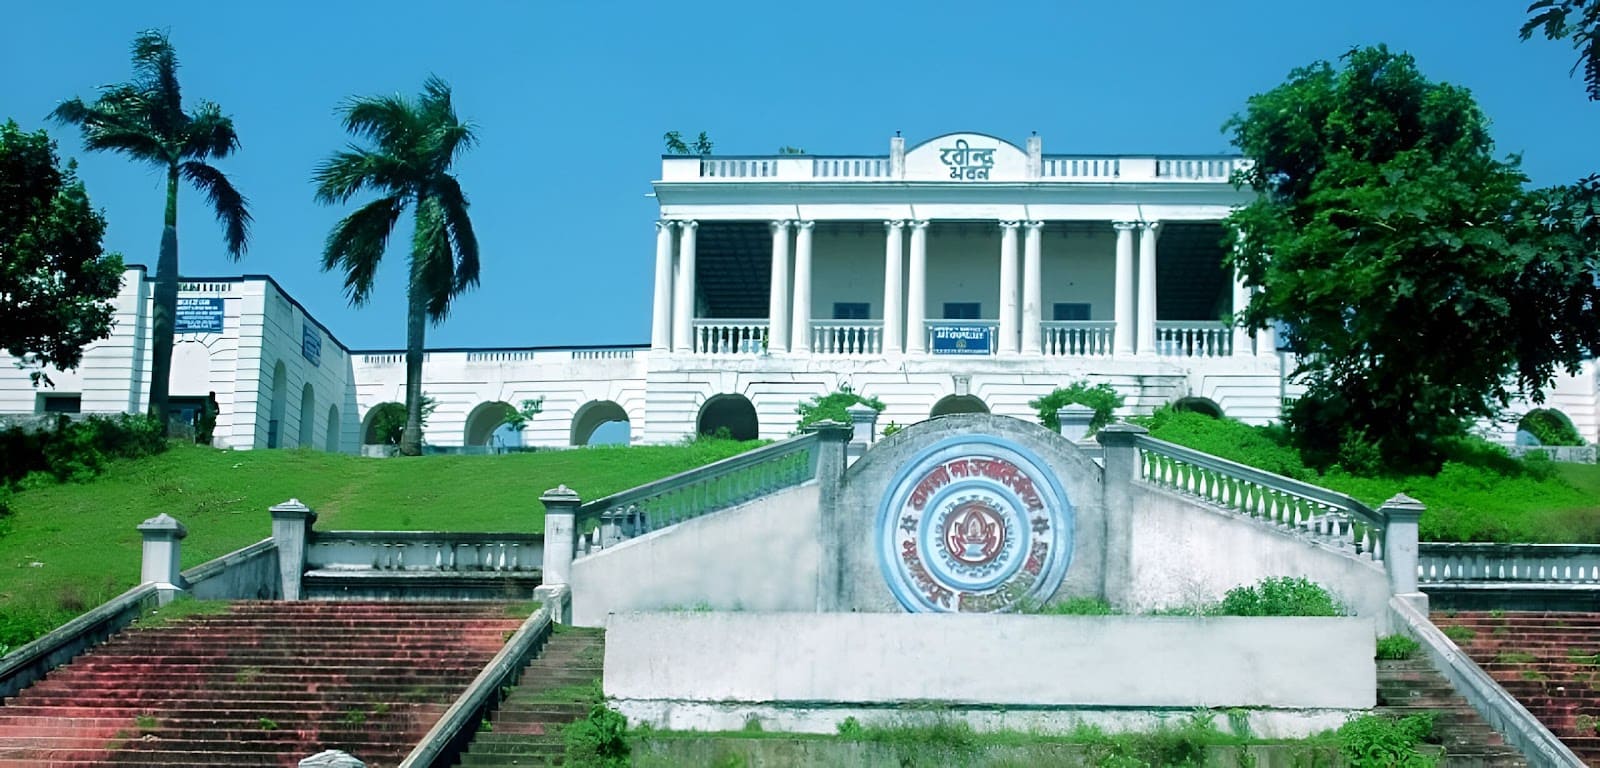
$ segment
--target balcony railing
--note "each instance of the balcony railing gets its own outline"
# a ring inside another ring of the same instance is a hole
[[[883,325],[881,320],[856,320],[852,321],[812,321],[811,350],[813,354],[844,355],[880,355],[883,351]]]
[[[707,319],[694,321],[694,352],[699,354],[722,355],[759,355],[766,350],[768,323],[765,319]]]
[[[1115,323],[1108,321],[1048,321],[1042,323],[1042,339],[1043,353],[1048,356],[1097,357],[1112,355]]]
[[[1232,332],[1229,326],[1221,322],[1177,321],[1157,321],[1156,326],[1156,350],[1159,355],[1177,357],[1218,357],[1232,354]]]
[[[771,155],[767,156],[676,156],[663,158],[662,181],[673,182],[749,183],[754,182],[786,183],[801,182],[905,182],[905,172],[888,155],[860,156]],[[1040,155],[1036,169],[1029,171],[1025,178],[1050,183],[1127,184],[1150,183],[1214,184],[1227,183],[1235,171],[1249,167],[1248,159],[1231,156],[1144,156],[1048,155]],[[1016,181],[1009,177],[994,181]]]

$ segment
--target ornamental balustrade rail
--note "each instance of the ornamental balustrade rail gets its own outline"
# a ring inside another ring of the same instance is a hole
[[[306,568],[314,570],[368,570],[394,572],[406,571],[513,573],[541,571],[543,562],[543,538],[542,534],[376,531],[314,531],[306,556]]]
[[[812,321],[811,352],[815,354],[848,355],[874,355],[883,353],[883,325],[880,321]]]
[[[1355,554],[1379,561],[1384,560],[1385,516],[1349,496],[1140,434],[1134,441],[1140,456],[1139,477],[1143,482],[1191,496],[1227,510],[1249,516],[1295,532],[1306,534]]]
[[[799,181],[841,182],[875,182],[904,180],[904,169],[898,170],[890,156],[846,156],[772,155],[768,156],[663,157],[664,174],[671,178],[692,178],[706,182],[761,182],[784,183]],[[1039,157],[1037,169],[1029,172],[1028,177],[1051,182],[1084,183],[1227,183],[1237,170],[1249,167],[1249,160],[1227,156],[1113,156],[1044,154]]]
[[[1047,321],[1042,323],[1041,339],[1043,353],[1048,356],[1065,356],[1096,357],[1112,355],[1115,323],[1108,321]]]
[[[1422,585],[1495,584],[1531,584],[1557,586],[1600,585],[1600,545],[1459,543],[1426,542],[1419,545],[1418,581]]]
[[[1232,355],[1232,333],[1230,327],[1220,322],[1186,321],[1156,321],[1156,352],[1164,356],[1187,357],[1208,357]]]
[[[623,492],[580,505],[574,518],[579,537],[576,548],[579,554],[587,554],[664,527],[732,507],[817,478],[820,438],[814,433],[779,442]]]
[[[749,319],[730,319],[698,320],[694,320],[694,352],[698,354],[725,355],[758,355],[766,351],[768,324],[767,320]]]

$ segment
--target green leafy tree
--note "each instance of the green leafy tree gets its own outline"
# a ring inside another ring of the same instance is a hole
[[[51,383],[44,368],[74,369],[80,362],[84,346],[110,334],[114,309],[112,302],[119,290],[122,265],[119,256],[103,254],[101,242],[105,228],[104,218],[92,208],[83,186],[76,177],[74,163],[61,168],[53,142],[43,130],[26,134],[11,120],[0,126],[0,318],[0,348],[19,358],[18,365],[38,366],[29,374],[35,385]]]
[[[1379,46],[1347,52],[1340,70],[1325,62],[1294,70],[1284,84],[1249,99],[1247,111],[1226,123],[1233,142],[1254,164],[1236,179],[1259,195],[1228,220],[1236,235],[1232,258],[1248,284],[1261,287],[1239,319],[1253,328],[1281,320],[1308,392],[1289,409],[1288,422],[1308,461],[1323,466],[1347,456],[1376,452],[1391,469],[1438,466],[1438,438],[1461,434],[1470,419],[1491,416],[1516,394],[1539,400],[1558,367],[1573,370],[1600,339],[1594,319],[1596,285],[1582,239],[1560,229],[1541,211],[1564,192],[1527,193],[1515,160],[1495,160],[1485,118],[1465,89],[1425,79],[1411,57]]]
[[[522,433],[534,417],[542,413],[544,397],[522,400],[519,408],[508,410],[503,423],[514,431]]]
[[[1079,404],[1094,408],[1094,415],[1088,427],[1091,434],[1109,424],[1115,410],[1123,406],[1125,400],[1111,385],[1104,383],[1091,386],[1087,381],[1074,381],[1066,387],[1059,387],[1043,397],[1030,401],[1028,406],[1036,408],[1041,424],[1052,431],[1060,432],[1060,424],[1057,410],[1069,404]]]
[[[713,148],[713,143],[706,132],[701,131],[693,141],[685,142],[680,131],[667,131],[663,136],[668,153],[682,155],[711,155]]]
[[[408,410],[404,404],[390,402],[381,404],[375,407],[371,419],[371,430],[381,444],[398,446],[402,440],[408,418]],[[437,406],[437,401],[423,393],[421,397],[420,421],[424,427]]]
[[[838,390],[821,396],[814,397],[796,407],[796,413],[800,416],[796,432],[802,431],[807,427],[819,421],[830,420],[846,424],[851,422],[846,409],[852,405],[864,404],[881,413],[886,406],[878,398],[863,396],[854,392],[850,385],[842,384]]]
[[[352,98],[340,107],[345,130],[370,146],[353,145],[328,157],[314,172],[317,202],[342,206],[362,190],[381,195],[338,222],[327,237],[322,260],[323,271],[343,270],[346,292],[352,305],[361,306],[369,299],[375,275],[396,224],[408,207],[413,209],[414,225],[409,266],[406,365],[407,419],[400,445],[401,455],[421,455],[423,419],[421,381],[426,325],[444,320],[452,300],[479,282],[479,248],[468,213],[468,201],[450,166],[458,156],[476,142],[473,125],[457,119],[448,83],[430,76],[416,100],[399,95]]]
[[[132,46],[133,80],[102,87],[98,98],[90,105],[75,97],[60,104],[51,114],[57,121],[81,127],[87,150],[116,152],[163,172],[167,180],[164,225],[158,254],[153,307],[151,372],[149,396],[150,411],[165,427],[179,275],[177,222],[179,181],[186,181],[206,196],[223,230],[228,255],[237,261],[246,251],[251,221],[246,199],[210,160],[227,158],[241,146],[232,121],[215,102],[202,101],[191,111],[184,110],[177,74],[179,66],[175,50],[164,31],[148,30],[137,35]]]
[[[1521,40],[1529,40],[1537,31],[1551,41],[1570,40],[1578,55],[1573,71],[1582,71],[1588,97],[1592,101],[1600,101],[1600,3],[1595,0],[1537,0],[1528,7],[1529,19],[1520,30]]]

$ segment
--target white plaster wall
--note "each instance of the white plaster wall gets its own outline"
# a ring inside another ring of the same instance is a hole
[[[1278,618],[1090,617],[836,613],[673,612],[669,613],[618,613],[608,620],[603,690],[608,699],[626,701],[854,703],[885,702],[947,702],[963,704],[1137,707],[1259,707],[1293,709],[1366,709],[1376,704],[1375,633],[1371,620],[1348,618]]]
[[[819,508],[819,485],[814,481],[726,510],[695,518],[575,560],[572,565],[573,624],[580,626],[605,626],[612,612],[647,610],[810,611],[816,608]]]
[[[359,417],[353,406],[354,374],[350,353],[272,283],[251,279],[241,284],[248,313],[239,331],[240,347],[234,394],[233,447],[266,447],[274,399],[273,382],[275,366],[281,361],[285,369],[283,421],[279,426],[279,447],[325,449],[328,439],[327,408],[332,405],[339,407],[338,442],[340,452],[355,452]],[[309,322],[321,336],[320,365],[315,365],[302,354],[302,327]],[[303,387],[309,382],[316,396],[312,414],[301,413]],[[311,445],[300,446],[300,423],[305,418],[312,419]],[[224,415],[231,410],[224,404]]]
[[[958,223],[935,221],[930,225],[927,240],[927,278],[926,307],[930,319],[943,318],[945,302],[980,302],[980,319],[994,320],[999,317],[1000,230],[996,223]],[[1020,229],[1017,236],[1019,286],[1023,235]]]
[[[1354,615],[1370,620],[1381,631],[1387,631],[1389,590],[1383,565],[1321,546],[1302,536],[1291,534],[1266,523],[1232,514],[1162,490],[1136,485],[1133,490],[1134,514],[1132,525],[1131,587],[1127,592],[1135,602],[1128,609],[1138,611],[1188,607],[1219,600],[1229,588],[1254,584],[1264,577],[1303,576],[1329,589]]]
[[[813,268],[811,317],[815,320],[832,320],[835,302],[865,302],[869,304],[869,318],[883,319],[885,253],[887,234],[881,222],[825,223],[817,225],[813,238]]]
[[[1580,435],[1589,443],[1600,443],[1600,366],[1592,360],[1584,362],[1576,374],[1560,373],[1545,394],[1545,402],[1538,404],[1524,398],[1515,402],[1507,409],[1504,419],[1484,426],[1492,439],[1507,445],[1514,443],[1518,424],[1523,416],[1535,409],[1546,408],[1559,410],[1569,418]]]
[[[1110,321],[1114,319],[1115,285],[1115,233],[1107,223],[1101,231],[1087,232],[1047,226],[1041,236],[1042,307],[1040,320],[1051,321],[1055,302],[1090,303],[1090,319],[1094,321]],[[1025,234],[1019,234],[1019,271],[1021,244],[1025,240]]]
[[[86,347],[79,368],[73,371],[52,370],[48,373],[54,385],[34,387],[28,375],[34,368],[17,368],[8,354],[0,367],[0,413],[35,413],[41,409],[41,394],[77,394],[81,396],[81,410],[86,413],[117,413],[143,411],[147,400],[142,373],[148,361],[148,315],[151,293],[143,268],[129,268],[124,271],[119,292],[113,301],[113,326],[111,335]]]

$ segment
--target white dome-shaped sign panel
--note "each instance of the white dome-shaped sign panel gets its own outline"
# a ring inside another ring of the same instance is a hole
[[[907,180],[965,182],[1005,180],[1025,180],[1027,176],[1027,155],[1023,150],[1002,139],[978,133],[954,133],[932,139],[909,150],[905,158],[905,176]]]
[[[1045,462],[1021,445],[989,435],[961,435],[942,440],[920,452],[896,474],[882,500],[876,522],[878,561],[891,592],[904,609],[914,612],[991,612],[1011,610],[1022,601],[1044,602],[1060,587],[1073,555],[1074,511],[1066,493]]]

